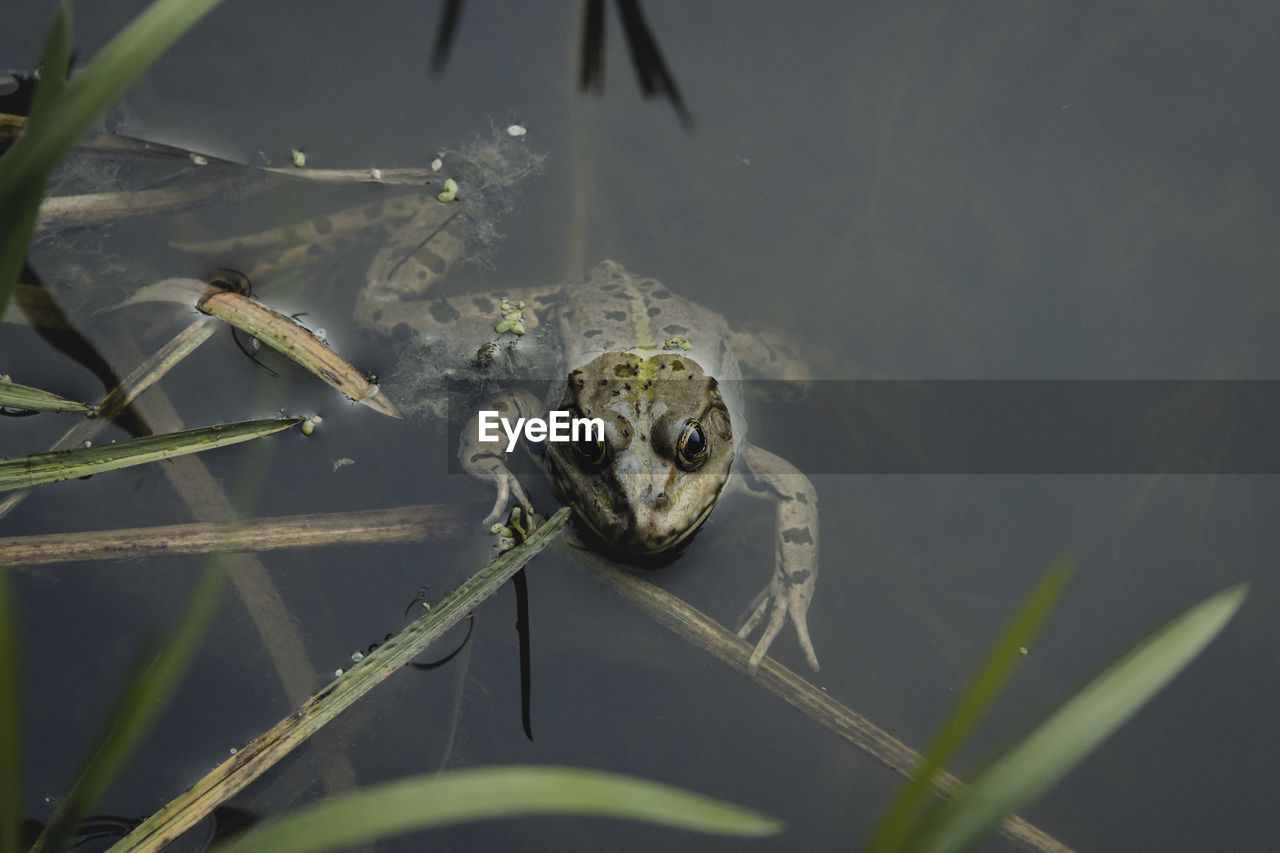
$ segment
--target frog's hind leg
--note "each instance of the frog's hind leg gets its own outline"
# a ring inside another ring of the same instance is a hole
[[[178,251],[245,266],[243,271],[253,281],[291,272],[302,272],[334,264],[334,258],[370,239],[385,243],[386,236],[412,219],[418,210],[412,196],[404,195],[395,198],[357,205],[306,220],[252,233],[212,240],[170,243]]]
[[[439,286],[453,266],[462,258],[466,243],[465,220],[439,202],[428,202],[405,228],[397,230],[375,254],[368,272],[368,279],[357,300],[354,312],[362,326],[394,334],[398,325],[421,332],[428,328],[450,324],[460,313],[439,296]]]
[[[748,444],[744,448],[745,460],[751,472],[746,485],[754,495],[772,499],[777,506],[775,565],[770,582],[752,602],[737,635],[745,639],[769,616],[748,664],[749,671],[754,674],[789,616],[807,661],[814,672],[820,669],[808,630],[806,616],[813,597],[817,574],[818,536],[817,495],[809,479],[789,462],[761,448]]]
[[[790,344],[780,336],[766,332],[745,332],[728,329],[724,334],[733,352],[744,368],[744,374],[752,378],[776,380],[785,380],[799,384],[808,382],[814,377],[807,362],[794,352]]]

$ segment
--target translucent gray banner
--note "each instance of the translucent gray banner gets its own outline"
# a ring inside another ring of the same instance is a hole
[[[1280,381],[1015,380],[1011,381],[878,381],[745,381],[721,388],[727,395],[736,391],[744,398],[751,439],[811,474],[1280,474]],[[474,430],[477,410],[474,396],[450,396],[451,435],[456,439],[465,424]],[[528,469],[527,454],[516,452],[508,458],[512,470]],[[548,384],[524,383],[541,400]]]

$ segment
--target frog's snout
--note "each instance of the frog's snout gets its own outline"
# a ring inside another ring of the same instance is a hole
[[[671,512],[672,500],[667,491],[660,489],[651,489],[629,504],[629,511],[618,519],[611,538],[616,547],[638,554],[656,554],[674,548],[683,542],[700,526],[701,518],[692,523],[686,514]]]

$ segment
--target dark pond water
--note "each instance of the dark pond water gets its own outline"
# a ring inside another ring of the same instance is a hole
[[[868,2],[791,5],[649,2],[643,7],[694,121],[688,129],[668,103],[641,98],[613,6],[608,11],[604,94],[584,97],[575,90],[581,4],[522,5],[467,2],[445,74],[429,74],[437,3],[225,3],[158,63],[111,114],[114,130],[246,163],[284,165],[299,147],[314,168],[426,166],[439,151],[520,122],[547,170],[526,182],[487,267],[459,266],[452,286],[482,288],[549,283],[611,257],[722,313],[733,323],[804,341],[824,379],[1277,379],[1280,269],[1274,4]],[[854,420],[834,396],[754,412],[752,436],[778,454],[804,450],[821,502],[821,577],[809,617],[825,690],[909,744],[922,748],[1036,578],[1057,555],[1074,554],[1080,569],[1064,601],[956,770],[975,767],[1166,617],[1241,579],[1253,590],[1234,623],[1169,689],[1023,816],[1077,850],[1275,850],[1280,838],[1274,819],[1277,677],[1277,478],[1260,473],[1158,475],[1127,472],[854,473],[845,467]],[[900,784],[898,775],[636,614],[579,571],[564,547],[530,569],[534,741],[521,732],[514,596],[508,588],[483,606],[468,651],[439,671],[403,673],[233,801],[259,815],[316,799],[346,776],[363,785],[443,767],[554,762],[633,773],[750,805],[786,819],[787,835],[749,844],[613,822],[549,819],[468,826],[387,844],[387,849],[652,849],[852,849]],[[245,513],[285,515],[434,503],[462,504],[479,532],[430,546],[385,545],[274,552],[261,556],[306,655],[283,673],[239,592],[229,592],[201,656],[100,811],[145,816],[294,707],[286,691],[314,692],[357,651],[398,629],[420,588],[436,601],[489,554],[486,489],[445,471],[451,451],[416,423],[393,422],[356,407],[277,360],[278,379],[256,370],[221,333],[163,385],[184,425],[317,411],[327,420],[311,440],[294,434],[205,456],[210,474],[231,495],[262,479]],[[42,820],[67,786],[143,640],[176,616],[203,558],[176,557],[15,570],[26,672],[28,814]],[[205,274],[211,262],[174,251],[170,243],[237,234],[376,198],[369,189],[284,190],[198,214],[45,239],[35,257],[73,316],[123,373],[132,367],[122,336],[146,352],[179,328],[184,310],[147,308],[128,324],[93,310],[163,276]],[[728,624],[767,579],[773,530],[768,507],[730,499],[657,583]],[[159,465],[43,488],[0,524],[0,535],[141,527],[193,520]],[[368,256],[338,259],[315,291],[257,280],[259,296],[284,312],[305,311],[356,364],[386,376],[395,368],[392,348],[358,328],[349,311]],[[102,386],[23,326],[3,326],[0,368],[18,380],[93,400]],[[3,14],[0,66],[31,67],[49,15],[45,3],[14,3]],[[78,6],[76,50],[88,58],[143,4]],[[38,452],[66,425],[47,416],[0,423],[0,454]],[[807,671],[789,628],[773,649],[783,663]]]

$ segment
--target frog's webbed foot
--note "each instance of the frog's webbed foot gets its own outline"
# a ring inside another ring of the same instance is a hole
[[[770,583],[756,598],[749,607],[750,613],[738,631],[738,636],[746,640],[768,613],[768,620],[748,662],[748,671],[754,674],[789,617],[795,628],[796,634],[809,666],[816,672],[820,668],[807,627],[807,610],[812,599],[814,575],[810,572],[807,577],[799,581],[793,581],[787,578],[782,571],[776,571]]]
[[[817,495],[808,479],[785,460],[752,445],[746,445],[746,459],[758,482],[756,492],[774,500],[777,505],[776,560],[770,583],[751,603],[746,617],[738,631],[738,636],[745,639],[763,622],[763,631],[748,662],[748,671],[754,674],[789,617],[808,663],[815,672],[820,668],[807,627],[807,612],[813,597],[817,574]]]

